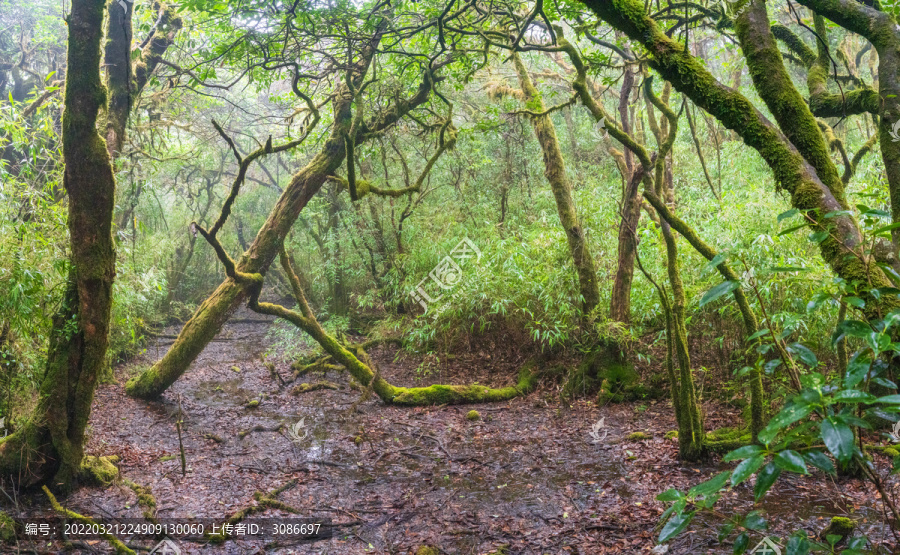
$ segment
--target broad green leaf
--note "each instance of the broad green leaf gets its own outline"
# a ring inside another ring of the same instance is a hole
[[[785,555],[808,555],[810,551],[810,545],[807,538],[799,535],[794,535],[787,542]]]
[[[874,402],[889,404],[900,404],[900,394],[894,394],[877,398]]]
[[[754,487],[754,496],[756,501],[759,501],[771,487],[780,475],[782,471],[774,462],[770,462],[761,469],[757,475],[756,481]]]
[[[685,529],[692,519],[695,513],[691,512],[691,513],[672,515],[663,527],[658,538],[657,543],[665,543],[679,534]]]
[[[829,233],[826,231],[820,231],[812,233],[808,237],[809,241],[817,244],[822,242],[829,237]]]
[[[788,346],[788,350],[792,353],[797,355],[800,360],[806,365],[811,368],[815,368],[818,364],[817,358],[811,350],[805,346],[799,343],[793,343]]]
[[[802,474],[808,474],[806,464],[801,455],[795,451],[791,450],[786,450],[781,452],[774,458],[773,462],[783,469],[792,472]]]
[[[878,228],[873,232],[874,235],[878,235],[895,229],[900,228],[900,222],[896,222],[891,224]]]
[[[702,307],[711,302],[712,302],[725,295],[732,292],[740,286],[739,282],[730,280],[719,284],[711,289],[701,298],[700,307]]]
[[[803,228],[807,227],[808,224],[804,223],[784,230],[778,233],[777,236],[782,236],[786,235]]]
[[[697,485],[691,488],[688,493],[688,497],[707,496],[712,495],[724,487],[731,473],[730,471],[724,471],[707,481]]]
[[[761,329],[747,338],[747,342],[749,342],[769,334],[771,330],[767,329]]]
[[[733,472],[731,478],[732,485],[735,486],[743,482],[758,470],[765,461],[765,455],[760,454],[747,459],[738,464]]]
[[[858,390],[854,390],[841,390],[834,396],[834,400],[843,403],[870,403],[874,401],[875,397],[867,393]]]
[[[832,344],[835,345],[845,336],[865,338],[874,331],[867,323],[855,320],[843,320],[837,325],[832,337]]]
[[[768,444],[776,436],[778,432],[797,421],[807,416],[812,412],[813,408],[810,404],[804,403],[797,403],[795,402],[782,409],[776,416],[772,418],[764,430],[758,435],[761,442]]]
[[[709,271],[714,269],[723,262],[725,261],[726,257],[724,254],[720,253],[713,257],[713,259],[709,261],[707,265],[705,266],[704,271]]]
[[[657,500],[670,502],[675,501],[684,497],[684,495],[678,490],[674,488],[670,488],[656,497]]]
[[[852,431],[846,424],[837,421],[830,417],[821,422],[820,426],[821,436],[826,446],[829,450],[837,459],[843,463],[848,462],[852,457],[854,450],[854,435]]]
[[[733,555],[739,555],[744,554],[749,545],[750,538],[746,532],[741,532],[735,540],[733,547]]]
[[[778,223],[799,213],[799,209],[794,208],[781,213],[777,217],[777,221]]]
[[[742,526],[751,530],[763,530],[767,528],[767,524],[760,511],[755,510],[747,514],[742,523]]]
[[[761,453],[765,450],[761,446],[753,444],[755,445],[749,445],[743,446],[726,454],[723,458],[723,462],[729,462],[737,460],[742,460]]]
[[[848,363],[844,379],[844,388],[852,388],[864,380],[869,370],[871,363],[871,359],[869,353],[860,352],[856,352]]]

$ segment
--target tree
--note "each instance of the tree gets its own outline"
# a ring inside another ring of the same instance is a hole
[[[341,166],[347,155],[349,145],[359,145],[378,136],[413,111],[427,102],[438,79],[436,72],[450,61],[438,59],[443,52],[439,51],[423,68],[421,79],[410,96],[401,99],[397,90],[391,91],[395,96],[392,101],[385,90],[384,106],[364,119],[363,93],[368,85],[366,77],[392,21],[393,13],[380,11],[370,14],[353,14],[361,28],[358,35],[347,35],[344,43],[321,45],[315,20],[307,28],[293,29],[292,13],[284,13],[286,28],[295,34],[293,48],[307,56],[318,47],[326,47],[345,60],[341,71],[332,67],[323,71],[335,85],[329,101],[332,108],[331,130],[321,149],[308,164],[294,175],[252,243],[237,262],[237,273],[264,274],[282,249],[284,239],[309,201]],[[231,312],[247,299],[246,287],[229,277],[197,310],[181,331],[178,338],[163,358],[151,368],[129,382],[126,387],[127,394],[141,398],[154,398],[163,393],[188,367],[226,322]],[[289,60],[291,50],[280,63],[272,62],[273,69],[293,67],[292,88],[297,97],[304,102],[308,120],[301,143],[320,121],[319,111],[311,97],[299,89],[301,78],[312,88],[317,88],[321,80],[318,75],[301,73],[301,68]],[[307,14],[308,18],[323,17],[327,19],[335,15],[327,9],[320,14]],[[371,29],[367,27],[372,17],[379,21]],[[231,209],[223,210],[225,219]]]
[[[43,482],[68,485],[79,475],[83,453],[84,435],[98,378],[106,360],[113,281],[115,277],[115,247],[112,235],[112,220],[115,201],[115,179],[105,142],[97,130],[98,117],[107,100],[100,73],[101,55],[100,44],[103,33],[105,0],[74,0],[68,20],[68,72],[65,89],[65,109],[62,122],[65,169],[64,183],[69,202],[68,225],[71,249],[69,276],[62,307],[54,319],[46,370],[42,380],[38,408],[32,418],[0,443],[0,475],[12,476],[25,485]]]

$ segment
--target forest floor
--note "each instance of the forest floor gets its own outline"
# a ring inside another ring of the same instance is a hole
[[[678,462],[676,441],[663,436],[676,425],[668,401],[597,406],[585,400],[561,405],[555,390],[546,386],[526,397],[491,405],[402,408],[386,406],[375,396],[358,404],[361,392],[347,387],[347,376],[331,372],[328,378],[344,387],[291,395],[292,384],[283,387],[262,364],[269,324],[257,315],[239,313],[177,383],[156,403],[125,397],[121,382],[163,354],[172,339],[158,339],[141,359],[116,370],[119,384],[102,385],[97,392],[90,425],[89,455],[119,455],[121,476],[153,490],[159,518],[225,518],[256,503],[253,495],[293,484],[276,498],[297,511],[299,517],[332,518],[334,537],[313,543],[277,544],[258,539],[231,539],[222,544],[181,541],[181,553],[413,553],[423,544],[449,554],[522,553],[650,553],[664,506],[654,497],[670,487],[687,488],[729,467],[715,461],[700,466]],[[857,521],[861,530],[883,540],[882,509],[857,480],[830,480],[820,474],[782,478],[759,507],[770,518],[769,534],[784,536],[802,527],[817,535],[831,515],[848,515]],[[383,347],[371,352],[385,377],[395,385],[478,382],[498,386],[511,383],[524,357],[505,344],[491,349],[460,353],[438,373],[419,376],[420,360]],[[140,518],[142,511],[134,492],[119,481],[108,487],[81,487],[61,501],[70,509],[100,518]],[[717,519],[705,519],[670,544],[669,554],[731,553],[730,547],[716,542]],[[52,511],[42,493],[19,496],[13,516],[49,515]],[[751,510],[752,492],[745,484],[724,497],[720,512]],[[708,429],[734,423],[734,415],[711,404],[707,409]],[[63,550],[61,541],[20,544],[22,552],[55,553]],[[182,474],[176,425],[179,403],[182,411],[186,475]],[[74,552],[99,553],[109,549],[103,540],[77,542]],[[588,433],[602,416],[608,435],[597,444]],[[293,516],[269,506],[248,519]],[[652,439],[630,442],[629,434],[646,432]],[[287,363],[275,366],[284,379],[291,379]],[[478,421],[465,418],[472,408],[480,412]],[[762,538],[761,532],[751,538],[751,547]],[[321,373],[303,381],[319,382]]]

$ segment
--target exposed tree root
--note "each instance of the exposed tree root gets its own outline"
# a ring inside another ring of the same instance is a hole
[[[331,390],[339,390],[339,385],[326,381],[321,381],[316,383],[304,383],[297,386],[291,391],[291,395],[297,395],[309,392],[326,389]]]
[[[209,439],[216,442],[217,443],[223,443],[225,440],[220,436],[213,433],[205,433],[203,436],[204,438]]]
[[[62,506],[46,486],[41,486],[49,500],[53,509],[68,518],[87,524],[93,525],[97,523],[91,518],[67,509]],[[110,534],[101,534],[114,549],[117,554],[135,555],[135,551],[129,548],[115,536]]]
[[[119,461],[119,457],[114,455],[112,456],[85,456],[81,464],[81,470],[80,477],[86,481],[104,486],[110,485],[119,475],[119,469],[113,464]]]
[[[313,371],[321,371],[324,375],[328,370],[332,370],[338,372],[344,371],[344,367],[330,362],[333,360],[330,354],[319,358],[308,364],[304,364],[305,360],[296,361],[292,366],[293,371],[293,379],[295,380]]]
[[[141,507],[144,518],[153,523],[157,523],[156,514],[157,504],[150,487],[140,485],[127,479],[123,479],[123,483],[131,489],[136,494],[138,501],[138,505]]]
[[[256,432],[277,432],[281,430],[284,426],[284,424],[279,424],[278,426],[270,428],[265,427],[261,425],[254,426],[253,428],[247,429],[239,432],[238,436],[242,439],[251,433]]]
[[[297,480],[293,479],[269,493],[265,493],[258,491],[254,493],[254,498],[258,504],[246,507],[238,511],[228,518],[226,524],[236,524],[251,515],[265,510],[271,508],[295,514],[301,514],[301,510],[297,509],[278,500],[277,496],[297,485]],[[213,543],[221,543],[227,540],[229,535],[222,533],[220,534],[211,534],[206,537]]]

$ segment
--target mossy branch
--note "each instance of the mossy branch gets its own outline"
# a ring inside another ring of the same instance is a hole
[[[429,159],[413,185],[398,189],[384,189],[377,187],[368,181],[354,178],[351,183],[349,172],[352,165],[348,163],[348,180],[336,175],[328,176],[330,180],[349,190],[352,201],[360,200],[370,194],[383,197],[398,198],[409,194],[421,192],[423,186],[434,166],[443,154],[455,147],[457,132],[450,119],[447,119],[441,127],[438,143],[438,148]]]
[[[255,160],[265,155],[291,150],[302,143],[308,135],[308,132],[302,137],[274,148],[271,135],[265,144],[252,152],[246,157],[242,156],[238,150],[234,141],[223,129],[218,122],[212,119],[212,125],[229,146],[238,163],[238,170],[233,181],[230,192],[224,203],[218,218],[208,233],[214,238],[230,216],[232,207],[244,182],[250,166]]]
[[[676,215],[654,194],[645,190],[643,195],[663,219],[692,245],[696,251],[709,261],[715,260],[718,253],[697,234],[694,229]],[[764,393],[761,373],[757,367],[750,379],[751,395],[751,433],[754,441],[764,425],[763,416]],[[746,333],[748,337],[759,330],[758,319],[750,306],[742,288],[738,287],[732,292],[742,316]],[[740,281],[739,276],[723,261],[717,265],[716,269],[726,281]]]
[[[830,236],[819,244],[822,257],[838,275],[848,280],[861,280],[872,283],[874,287],[890,286],[890,282],[881,270],[862,252],[863,236],[852,216],[841,215],[825,220],[823,215],[844,210],[843,196],[836,196],[804,159],[790,141],[744,96],[716,80],[702,64],[685,50],[682,44],[669,38],[645,12],[643,4],[636,0],[582,0],[599,17],[644,46],[650,54],[650,65],[697,105],[715,117],[727,128],[736,132],[748,146],[757,150],[773,172],[777,185],[790,193],[793,206],[811,213],[817,226],[828,224],[834,228],[836,237]],[[877,318],[899,305],[896,300],[883,296],[879,299],[868,298],[865,311],[867,316]],[[828,0],[801,0],[803,5],[824,3]],[[769,22],[767,18],[754,10],[754,20]],[[759,79],[765,79],[768,74],[761,74]],[[795,120],[785,125],[797,125]],[[839,175],[836,180],[841,188]],[[759,34],[758,25],[753,28]]]
[[[343,365],[358,383],[369,386],[384,402],[391,404],[414,406],[438,404],[457,404],[508,400],[531,392],[536,384],[537,373],[528,365],[521,370],[517,385],[496,389],[478,385],[434,385],[429,387],[409,388],[392,386],[359,357],[366,358],[365,351],[357,348],[358,356],[325,331],[315,317],[306,299],[299,280],[283,247],[280,254],[280,260],[285,273],[288,277],[296,300],[300,309],[300,313],[272,303],[258,302],[260,288],[256,287],[250,291],[249,307],[256,312],[285,319],[310,335],[334,361]]]
[[[93,519],[65,508],[59,503],[55,497],[45,485],[42,489],[48,498],[53,509],[65,517],[89,525],[95,525],[98,523]],[[117,554],[128,555],[135,555],[135,551],[127,547],[123,542],[113,535],[105,533],[101,535],[114,549]]]

